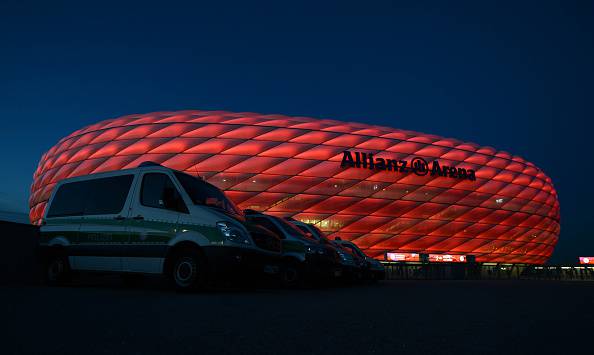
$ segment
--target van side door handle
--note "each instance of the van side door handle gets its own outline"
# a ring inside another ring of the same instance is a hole
[[[113,218],[116,220],[123,220],[127,219],[123,216],[119,215]]]
[[[138,215],[134,217],[131,219],[138,220],[144,220],[144,217],[142,215]]]

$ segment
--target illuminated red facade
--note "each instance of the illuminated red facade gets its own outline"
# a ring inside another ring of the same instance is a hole
[[[205,111],[180,111],[131,115],[99,122],[70,134],[44,154],[34,175],[30,200],[30,218],[33,224],[39,222],[55,184],[64,178],[100,172],[137,167],[141,162],[149,160],[202,177],[222,189],[242,208],[249,208],[280,216],[290,216],[316,225],[331,235],[353,241],[373,257],[382,258],[386,252],[474,255],[479,262],[500,262],[543,263],[551,256],[559,234],[559,202],[551,181],[539,168],[521,158],[492,148],[426,134],[371,125],[301,117]],[[351,166],[342,162],[346,151],[378,161],[408,162],[409,170],[388,169],[384,166]],[[428,163],[428,170],[412,170],[420,157]],[[449,174],[430,170],[435,163],[440,167],[450,167]]]

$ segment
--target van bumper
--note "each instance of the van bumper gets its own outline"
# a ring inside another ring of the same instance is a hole
[[[249,248],[231,247],[221,247],[212,246],[208,247],[202,247],[207,260],[210,273],[216,277],[259,277],[268,274],[276,274],[280,273],[280,267],[281,257],[275,255]]]

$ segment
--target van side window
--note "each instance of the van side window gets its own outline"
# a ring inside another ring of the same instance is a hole
[[[68,183],[61,185],[54,198],[46,217],[80,216],[85,215],[118,214],[123,208],[128,195],[133,178],[133,175],[123,175]]]
[[[189,213],[189,212],[180,194],[175,186],[169,176],[161,173],[148,173],[144,175],[141,188],[141,204],[148,207],[158,208],[171,210],[185,213]]]
[[[47,215],[48,218],[54,217],[81,216],[83,213],[85,200],[82,194],[84,185],[80,182],[76,182],[72,183],[66,183],[60,186],[55,195],[50,206]]]
[[[258,217],[252,217],[252,221],[256,224],[261,226],[269,230],[277,235],[280,239],[284,239],[286,238],[283,232],[272,222],[266,218]]]
[[[134,175],[122,175],[111,177],[85,181],[85,194],[81,196],[86,200],[84,214],[85,215],[117,214],[121,212],[128,196]]]

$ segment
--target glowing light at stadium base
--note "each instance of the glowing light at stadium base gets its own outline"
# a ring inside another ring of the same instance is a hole
[[[249,208],[275,215],[314,223],[331,237],[337,236],[355,243],[371,256],[382,260],[387,252],[462,255],[475,255],[477,262],[529,263],[542,264],[550,257],[557,242],[560,229],[559,202],[550,178],[532,163],[506,152],[450,138],[380,126],[324,119],[213,111],[178,111],[130,115],[103,121],[80,129],[62,139],[42,156],[34,176],[29,203],[31,223],[39,223],[56,182],[66,178],[107,171],[137,167],[142,161],[151,161],[204,178],[221,189],[242,208]]]
[[[594,265],[594,256],[589,256],[591,257],[579,257],[579,263],[581,264],[590,265]]]
[[[417,253],[401,253],[389,252],[385,254],[388,261],[403,262],[416,262],[420,261],[420,255]]]
[[[459,255],[439,254],[429,254],[428,256],[429,262],[442,262],[459,263],[463,263],[467,261],[466,256],[464,255]]]

